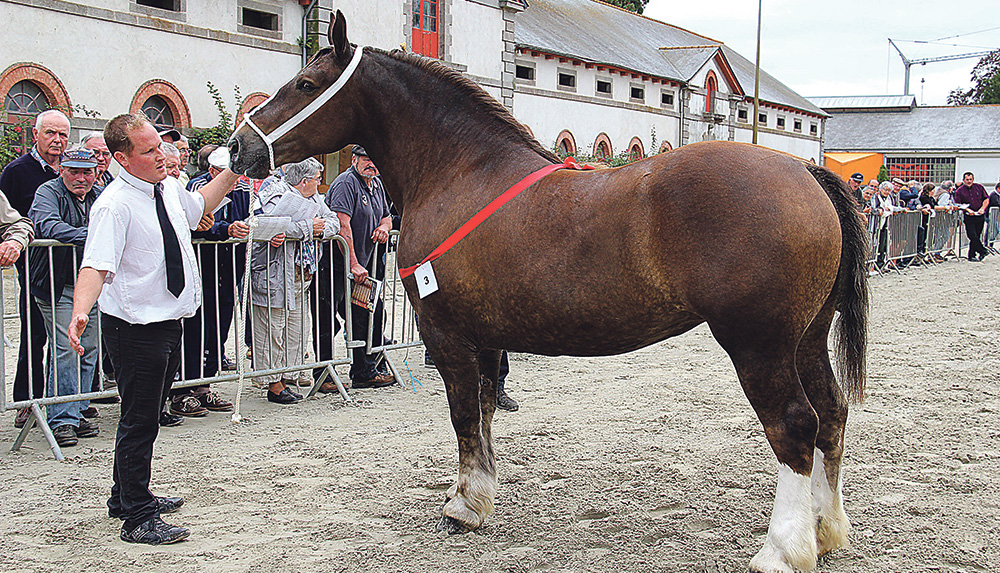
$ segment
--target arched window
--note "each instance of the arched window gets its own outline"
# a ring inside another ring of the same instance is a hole
[[[633,137],[629,144],[629,156],[632,161],[643,159],[645,156],[644,149],[641,140],[637,137]]]
[[[706,113],[715,113],[718,88],[717,80],[713,72],[710,71],[707,77],[705,86],[706,88]]]
[[[34,83],[28,80],[22,80],[13,85],[6,95],[5,100],[5,110],[10,113],[28,115],[34,115],[49,108],[49,102],[41,88]]]
[[[605,133],[600,133],[596,139],[594,145],[594,150],[593,154],[596,159],[610,159],[613,155],[613,150],[610,139]]]
[[[672,150],[672,146],[671,145],[668,141],[664,141],[660,146],[659,151],[659,153],[662,153],[667,152]]]
[[[174,118],[169,106],[165,100],[159,96],[151,96],[142,104],[142,111],[157,128],[170,127],[174,127]]]
[[[563,130],[557,138],[556,145],[560,156],[564,157],[576,154],[577,150],[575,139],[572,134],[572,133],[567,130]]]

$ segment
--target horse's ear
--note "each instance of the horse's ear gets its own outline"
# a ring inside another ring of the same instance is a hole
[[[339,57],[345,56],[350,46],[347,37],[347,29],[346,19],[342,12],[338,9],[336,13],[335,19],[330,25],[328,35],[329,43],[334,49],[335,54]]]

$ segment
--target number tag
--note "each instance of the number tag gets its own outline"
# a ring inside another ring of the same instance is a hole
[[[430,260],[415,269],[414,276],[417,282],[419,298],[424,298],[438,290],[438,286]]]

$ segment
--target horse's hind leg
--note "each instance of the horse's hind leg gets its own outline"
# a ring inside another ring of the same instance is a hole
[[[796,570],[809,571],[815,567],[817,554],[810,479],[818,419],[799,381],[794,362],[795,341],[788,337],[777,337],[767,333],[752,335],[745,331],[732,339],[713,326],[713,332],[732,359],[742,386],[764,429],[766,436],[779,463],[775,500],[767,535],[763,547],[750,562],[750,570],[762,573],[791,573]]]
[[[814,510],[817,523],[817,538],[818,554],[822,555],[845,545],[850,525],[844,509],[841,491],[841,464],[843,452],[844,432],[848,411],[847,401],[836,380],[830,363],[827,342],[834,311],[834,304],[832,298],[815,319],[800,344],[796,356],[797,367],[801,381],[811,404],[818,414],[819,422],[812,474],[812,487]]]
[[[478,528],[493,510],[496,488],[496,472],[488,424],[492,416],[492,408],[488,417],[484,417],[480,404],[481,385],[479,360],[477,354],[462,344],[426,334],[429,328],[422,328],[421,332],[445,384],[450,408],[452,423],[457,437],[459,452],[459,469],[457,481],[449,488],[438,528],[453,533],[461,533]]]

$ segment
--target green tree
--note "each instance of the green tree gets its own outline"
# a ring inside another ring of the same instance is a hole
[[[188,142],[192,153],[196,153],[201,147],[211,144],[224,146],[235,129],[235,117],[230,113],[222,96],[218,89],[209,81],[207,87],[218,111],[219,121],[217,125],[209,128],[194,128]],[[234,85],[235,108],[238,112],[245,100],[241,95],[240,88]]]
[[[995,50],[982,58],[971,71],[971,78],[974,86],[968,90],[957,88],[951,91],[946,101],[950,105],[969,105],[1000,104],[1000,50]]]
[[[648,0],[603,0],[604,2],[642,15],[645,6],[648,2]]]

